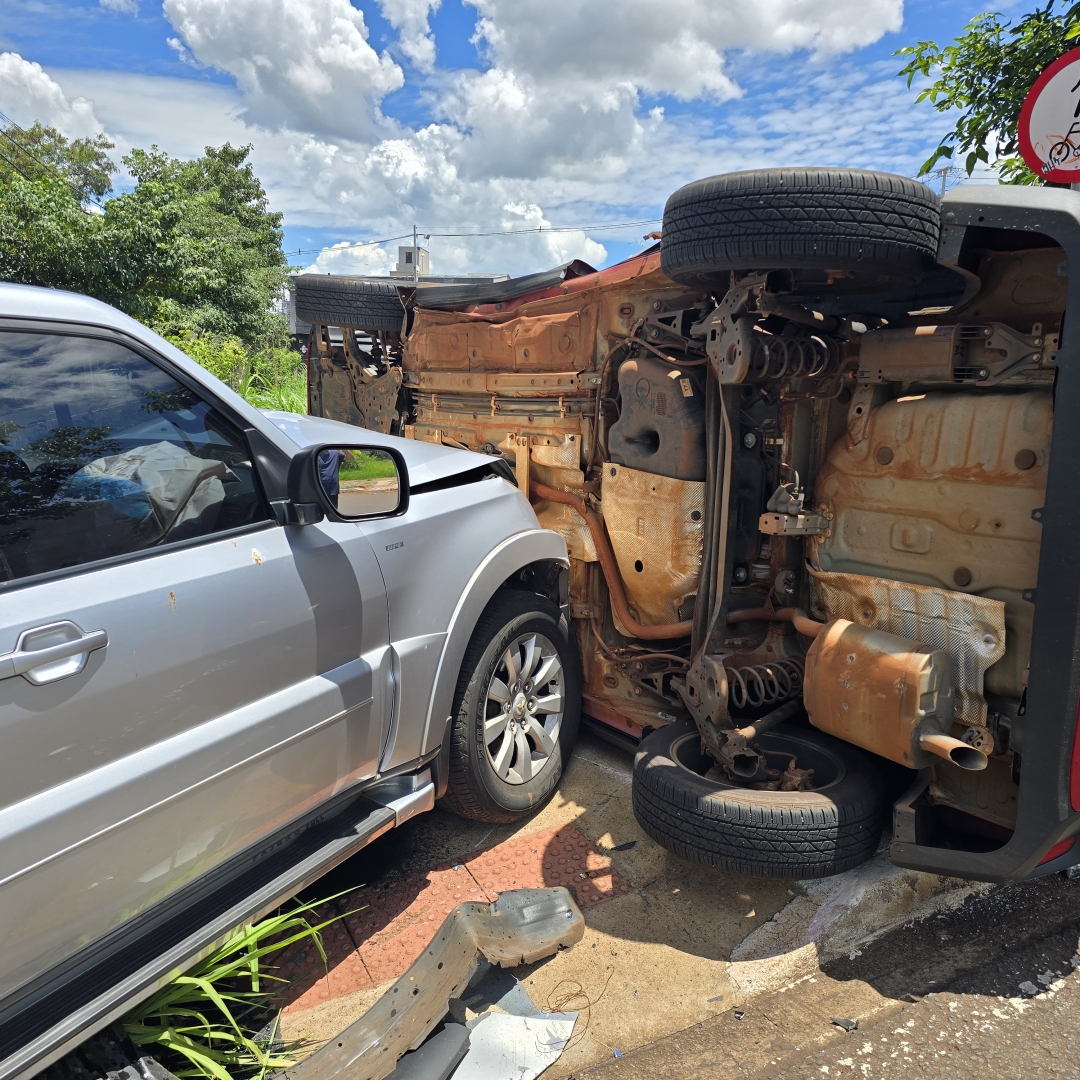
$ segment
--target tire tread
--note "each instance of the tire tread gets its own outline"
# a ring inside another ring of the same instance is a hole
[[[664,211],[661,263],[665,275],[696,287],[704,277],[722,270],[811,266],[840,269],[855,266],[874,266],[901,274],[924,271],[936,257],[940,228],[940,201],[926,185],[904,177],[878,172],[842,169],[761,169],[711,177],[684,186],[669,198]]]
[[[689,781],[689,774],[666,755],[665,749],[683,731],[660,730],[644,741],[635,761],[632,794],[634,814],[644,831],[660,845],[689,860],[743,874],[793,879],[822,877],[843,872],[864,862],[876,851],[883,825],[883,810],[876,773],[868,758],[856,782],[845,785],[845,797],[802,806],[774,797],[777,793],[718,787],[706,796]],[[865,757],[848,746],[844,753]]]
[[[503,590],[496,593],[479,619],[463,659],[455,691],[447,790],[440,802],[445,809],[468,819],[495,824],[512,822],[520,819],[522,813],[501,808],[481,790],[470,766],[470,744],[474,720],[470,706],[485,675],[479,668],[480,660],[493,639],[514,619],[531,612],[544,611],[558,621],[558,609],[551,601],[532,593]],[[566,759],[576,736],[577,718],[571,706],[567,705],[558,743]],[[572,642],[567,651],[570,657],[577,659]],[[551,780],[552,793],[562,773]]]

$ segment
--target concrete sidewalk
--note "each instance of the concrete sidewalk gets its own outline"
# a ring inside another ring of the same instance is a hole
[[[740,1009],[683,1030],[632,1053],[578,1072],[578,1080],[805,1080],[825,1077],[849,1080],[904,1078],[1007,1080],[1039,1076],[1080,1077],[1080,956],[1077,952],[1080,929],[1080,883],[1054,876],[970,896],[961,907],[897,929],[781,991],[757,998]]]
[[[562,1057],[545,1075],[557,1080],[717,1017],[819,970],[819,965],[912,918],[959,903],[974,890],[972,885],[894,869],[881,854],[862,868],[826,881],[799,884],[735,876],[682,860],[656,845],[640,830],[633,816],[630,795],[632,760],[628,754],[584,734],[554,800],[523,824],[494,827],[467,822],[436,809],[391,833],[319,882],[315,891],[324,896],[348,890],[334,905],[335,912],[354,912],[325,933],[327,964],[311,948],[293,956],[282,974],[296,982],[283,998],[282,1037],[322,1043],[363,1012],[424,948],[447,913],[461,900],[492,900],[503,889],[559,884],[573,887],[588,923],[584,940],[572,949],[515,973],[540,1009],[580,1013],[574,1035]]]

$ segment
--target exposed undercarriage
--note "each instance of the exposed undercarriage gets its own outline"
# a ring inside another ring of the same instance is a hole
[[[915,271],[864,269],[867,259],[798,257],[670,265],[668,220],[662,245],[599,273],[573,267],[523,295],[449,297],[423,285],[406,298],[407,333],[314,323],[311,340],[312,410],[355,423],[504,457],[544,526],[564,536],[569,552],[572,626],[583,658],[586,715],[635,741],[664,726],[694,721],[698,773],[730,789],[812,793],[827,786],[810,761],[762,737],[801,721],[887,761],[912,771],[893,820],[918,843],[980,852],[1004,845],[1015,829],[1036,586],[1054,404],[1055,362],[1068,285],[1065,252],[1046,234],[982,227],[934,229],[935,256]]]

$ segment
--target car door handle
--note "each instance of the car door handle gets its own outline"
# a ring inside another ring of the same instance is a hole
[[[66,620],[22,631],[14,651],[0,655],[0,680],[23,675],[31,684],[39,685],[77,674],[84,668],[89,652],[104,648],[108,645],[108,633],[102,629],[84,633],[75,623]],[[47,671],[39,671],[43,668],[53,668]],[[73,663],[62,664],[65,659]]]

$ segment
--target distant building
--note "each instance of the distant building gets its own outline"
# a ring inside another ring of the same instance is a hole
[[[398,246],[398,265],[390,271],[390,276],[399,278],[404,277],[411,279],[416,275],[423,277],[430,275],[430,262],[428,250],[421,247],[404,247]]]

